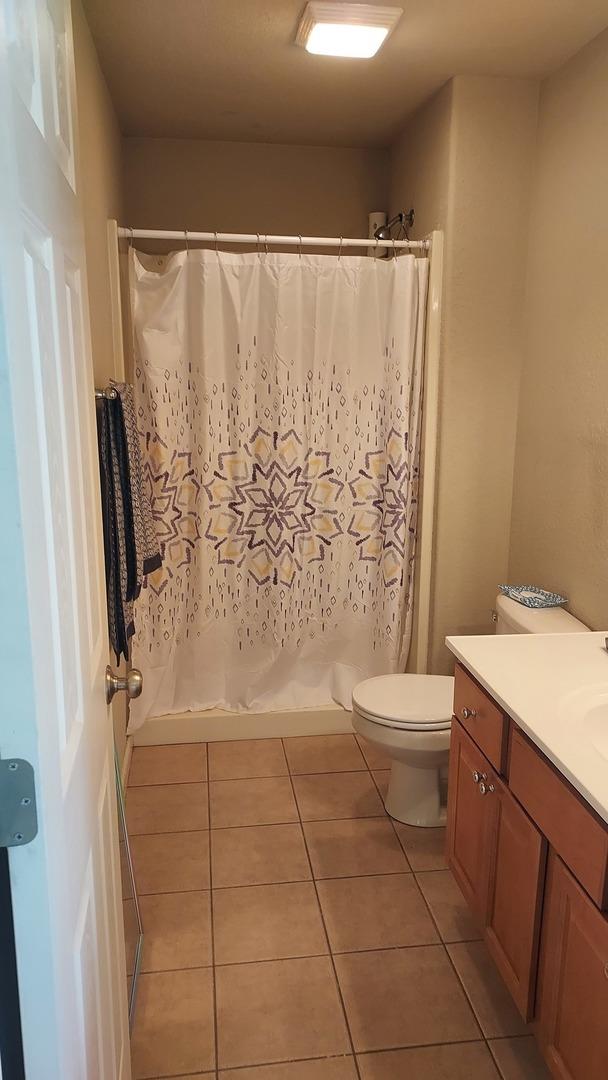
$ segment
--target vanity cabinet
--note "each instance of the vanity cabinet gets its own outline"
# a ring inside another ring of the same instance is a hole
[[[524,1019],[530,1020],[552,1075],[559,1080],[608,1080],[608,847],[608,826],[470,674],[457,666],[449,768],[447,847],[448,863],[482,931],[488,949]]]
[[[505,785],[458,722],[454,721],[452,729],[449,784],[450,810],[448,821],[448,860],[461,889],[482,929],[487,946],[525,1020],[532,1016],[540,921],[540,914],[547,845],[545,839],[518,804]]]
[[[552,852],[549,861],[544,909],[537,1008],[539,1042],[553,1075],[561,1080],[605,1080],[608,1075],[608,920],[595,906],[557,855]]]

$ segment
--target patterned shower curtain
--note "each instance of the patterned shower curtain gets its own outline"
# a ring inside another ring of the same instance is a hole
[[[144,694],[131,707],[131,730],[153,715],[213,708],[261,711],[322,706],[333,700],[349,708],[352,688],[362,678],[403,669],[410,642],[417,507],[424,330],[428,261],[410,255],[387,259],[268,253],[233,254],[196,250],[173,254],[161,265],[130,250],[130,273],[136,400],[147,465],[150,498],[164,561],[137,602],[133,661],[144,673]]]

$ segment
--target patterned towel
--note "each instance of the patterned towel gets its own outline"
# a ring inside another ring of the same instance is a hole
[[[115,383],[117,397],[97,399],[97,418],[108,611],[108,623],[111,644],[118,662],[121,655],[129,659],[129,639],[134,634],[133,602],[138,596],[146,576],[162,564],[149,503],[144,487],[141,457],[131,386]]]

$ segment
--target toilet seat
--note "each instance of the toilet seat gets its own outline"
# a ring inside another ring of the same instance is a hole
[[[445,731],[450,729],[451,724],[454,678],[447,676],[397,674],[373,677],[358,684],[353,691],[352,700],[354,710],[369,721],[386,727],[408,731]]]

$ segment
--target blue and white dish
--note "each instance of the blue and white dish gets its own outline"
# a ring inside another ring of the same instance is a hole
[[[557,607],[563,604],[567,603],[567,598],[559,594],[547,591],[536,586],[527,584],[521,585],[509,585],[501,584],[499,587],[502,593],[517,602],[527,607],[536,609]]]

